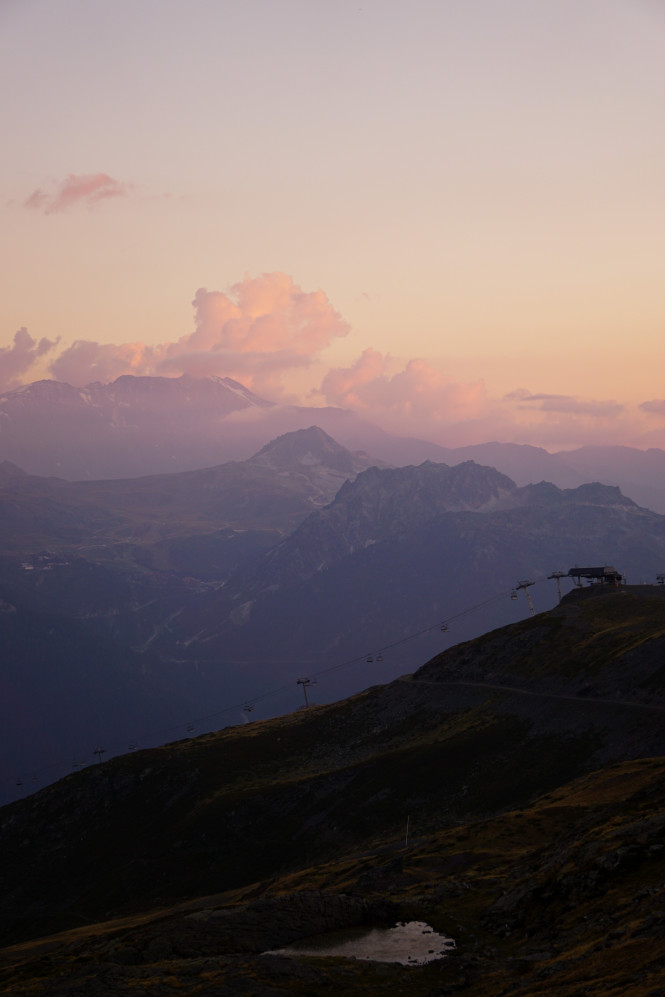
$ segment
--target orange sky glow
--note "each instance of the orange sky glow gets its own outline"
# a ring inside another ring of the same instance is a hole
[[[656,0],[368,0],[330,4],[299,0],[248,0],[244,4],[145,0],[99,5],[77,0],[9,0],[0,9],[4,104],[0,116],[4,152],[0,163],[3,293],[0,297],[0,391],[46,376],[81,384],[129,374],[232,376],[274,401],[348,406],[392,431],[451,445],[497,440],[537,444],[552,450],[594,443],[665,447],[665,296],[662,289],[665,260],[665,12]]]

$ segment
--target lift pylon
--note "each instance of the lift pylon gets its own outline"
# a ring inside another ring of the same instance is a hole
[[[535,584],[533,581],[523,580],[517,584],[515,591],[524,590],[529,607],[531,616],[535,616],[535,610],[529,591],[529,587]]]
[[[307,689],[312,685],[316,683],[315,679],[313,682],[310,678],[301,678],[297,680],[297,684],[302,685],[304,694],[305,702],[305,706],[308,707],[309,705]]]
[[[561,589],[561,583],[560,579],[563,577],[567,577],[567,573],[562,571],[553,571],[549,577],[548,575],[548,580],[556,580],[557,584],[558,596],[558,600],[560,604],[562,598]]]

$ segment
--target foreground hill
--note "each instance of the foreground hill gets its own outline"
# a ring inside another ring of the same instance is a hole
[[[3,982],[23,993],[160,994],[185,986],[197,994],[382,993],[388,987],[413,994],[452,993],[629,993],[644,997],[665,983],[665,941],[662,906],[665,895],[665,602],[663,588],[641,588],[573,593],[555,610],[452,649],[400,680],[339,703],[98,764],[0,812],[1,919],[4,941],[25,944],[2,952]],[[318,930],[392,918],[425,920],[456,939],[455,956],[422,968],[383,967],[332,960],[297,960],[259,954]],[[66,934],[39,944],[28,940],[56,930]]]

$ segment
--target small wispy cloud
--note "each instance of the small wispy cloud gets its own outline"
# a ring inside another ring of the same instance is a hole
[[[560,413],[565,413],[603,418],[617,415],[623,411],[624,406],[613,400],[585,400],[571,395],[540,393],[532,393],[524,389],[518,389],[505,396],[508,401],[515,402],[524,407],[534,407],[543,412]]]
[[[91,209],[104,200],[126,196],[131,192],[132,185],[118,181],[104,173],[78,175],[70,174],[49,191],[38,188],[25,200],[24,207],[48,214],[63,212],[77,205],[84,205]]]
[[[640,409],[645,412],[658,415],[665,415],[665,399],[653,399],[655,400],[646,401],[640,404]]]

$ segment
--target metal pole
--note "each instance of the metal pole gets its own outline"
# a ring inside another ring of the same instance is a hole
[[[305,702],[305,706],[308,707],[309,705],[308,698],[307,689],[312,683],[309,678],[302,678],[297,680],[297,684],[302,685],[304,694]]]

